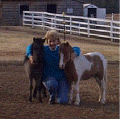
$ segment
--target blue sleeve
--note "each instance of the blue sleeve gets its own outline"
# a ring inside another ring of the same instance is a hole
[[[31,44],[27,46],[26,51],[26,56],[30,57],[32,54],[32,44]]]
[[[78,57],[80,55],[81,51],[79,47],[73,47],[73,50],[76,54]]]

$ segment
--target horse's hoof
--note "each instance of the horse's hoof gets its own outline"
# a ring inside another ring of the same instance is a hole
[[[71,104],[73,102],[69,101],[68,104]]]
[[[36,95],[33,95],[33,98],[36,98]]]
[[[49,101],[48,104],[49,104],[53,105],[57,103],[54,101]]]
[[[104,105],[105,103],[105,101],[101,101],[100,103]]]
[[[73,104],[78,105],[81,103],[77,101]]]
[[[32,102],[32,100],[33,99],[29,98],[29,102]]]
[[[33,102],[29,100],[28,103],[32,103]]]
[[[44,101],[40,100],[39,99],[39,103],[42,103]]]
[[[105,100],[101,100],[99,99],[98,103],[99,101],[99,103],[104,105],[105,104]]]

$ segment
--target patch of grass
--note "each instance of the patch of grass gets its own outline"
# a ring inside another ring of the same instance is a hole
[[[30,27],[14,26],[8,27],[6,26],[2,27],[1,25],[0,30],[0,51],[3,52],[15,52],[13,51],[22,52],[20,53],[25,54],[26,50],[26,48],[32,41],[33,37],[44,37],[46,31],[38,28],[37,29],[33,29]],[[81,48],[81,51],[84,55],[84,53],[93,52],[99,52],[103,54],[108,61],[118,61],[119,57],[119,50],[118,52],[119,45],[118,43],[114,43],[110,41],[103,39],[104,40],[99,39],[83,37],[78,36],[74,35],[66,34],[66,40],[65,42],[69,42],[72,46],[77,46]],[[0,60],[19,60],[23,60],[24,55],[16,55],[12,56],[1,56]],[[63,33],[59,33],[61,41],[63,42]],[[45,44],[46,46],[46,43]]]

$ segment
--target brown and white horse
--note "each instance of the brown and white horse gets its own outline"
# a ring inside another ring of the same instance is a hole
[[[73,90],[77,91],[76,92],[76,97],[75,104],[78,105],[79,105],[80,101],[79,92],[79,86],[80,80],[86,80],[92,77],[94,77],[100,88],[99,101],[100,102],[103,104],[105,104],[105,100],[106,100],[105,96],[106,90],[106,81],[107,65],[107,61],[101,53],[97,52],[88,53],[83,55],[84,54],[81,54],[77,57],[73,58],[72,56],[73,50],[71,46],[70,46],[68,42],[66,43],[62,43],[60,46],[59,52],[60,56],[60,60],[59,65],[60,68],[65,70],[66,77],[71,88],[70,87],[70,91],[69,104],[70,102],[70,105],[73,100]]]

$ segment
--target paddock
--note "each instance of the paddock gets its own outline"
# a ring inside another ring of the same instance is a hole
[[[83,53],[85,53],[98,50],[105,55],[108,60],[108,74],[107,83],[106,104],[102,105],[98,103],[98,87],[96,83],[92,78],[89,80],[85,81],[81,81],[80,86],[80,92],[81,102],[79,106],[71,105],[58,105],[60,104],[52,105],[48,104],[48,98],[44,99],[42,104],[38,103],[38,99],[33,99],[33,102],[31,104],[28,102],[29,92],[29,80],[26,75],[24,70],[23,63],[23,58],[25,53],[25,49],[28,44],[32,42],[33,35],[34,36],[44,36],[45,32],[38,29],[39,30],[29,28],[21,27],[20,28],[16,27],[0,27],[0,36],[1,34],[0,43],[0,81],[0,118],[24,118],[28,119],[29,118],[54,119],[75,119],[92,119],[90,118],[99,119],[107,119],[111,118],[114,119],[118,119],[119,117],[119,65],[118,60],[119,54],[117,50],[120,46],[116,43],[112,43],[108,41],[103,40],[87,39],[79,38],[74,36],[70,36],[66,35],[66,39],[68,39],[70,43],[74,45],[79,44],[80,47]],[[64,36],[60,34],[61,40]],[[75,39],[77,40],[73,40],[73,38]]]

